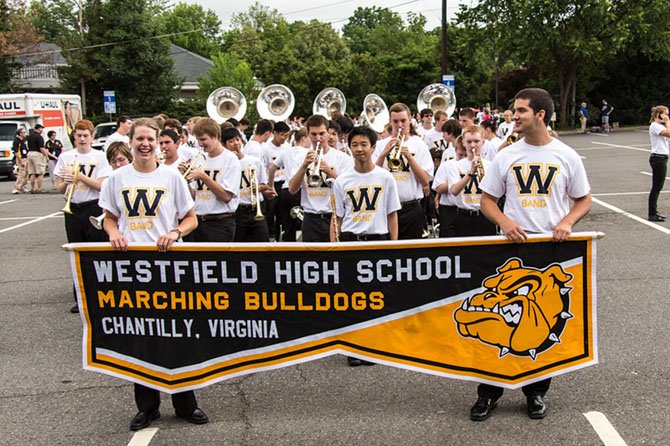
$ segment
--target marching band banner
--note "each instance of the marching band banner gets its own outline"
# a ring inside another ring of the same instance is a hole
[[[596,310],[596,233],[579,233],[562,243],[554,243],[546,236],[532,236],[526,244],[512,244],[502,237],[490,237],[331,244],[271,243],[263,244],[176,244],[166,253],[157,252],[154,246],[131,246],[127,252],[116,252],[107,244],[70,244],[71,261],[83,323],[83,367],[171,393],[200,388],[222,380],[254,372],[284,367],[334,354],[343,354],[395,367],[513,388],[597,363]]]

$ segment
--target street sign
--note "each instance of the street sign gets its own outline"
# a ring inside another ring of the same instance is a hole
[[[442,75],[442,84],[446,85],[449,87],[454,91],[455,91],[455,76],[453,75]]]
[[[116,110],[115,91],[113,90],[104,90],[103,93],[104,113],[109,114],[115,114]]]

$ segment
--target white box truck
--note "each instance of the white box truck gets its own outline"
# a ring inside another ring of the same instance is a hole
[[[37,123],[42,124],[45,128],[43,135],[45,139],[48,132],[52,130],[56,131],[56,136],[63,144],[65,150],[72,149],[70,137],[74,124],[82,118],[81,98],[77,95],[45,94],[38,94],[26,93],[24,94],[0,94],[0,175],[7,175],[13,178],[13,167],[14,161],[11,149],[14,136],[19,127],[26,127],[31,130]]]

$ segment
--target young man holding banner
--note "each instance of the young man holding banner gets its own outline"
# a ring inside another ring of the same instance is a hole
[[[336,217],[331,220],[331,242],[340,241],[398,240],[398,221],[397,212],[401,207],[395,179],[391,173],[375,164],[371,158],[375,149],[376,133],[368,127],[356,127],[349,133],[348,142],[355,163],[353,168],[338,176],[332,188]],[[352,367],[375,364],[353,357],[347,357],[348,365]]]
[[[590,186],[581,159],[573,149],[551,136],[547,128],[554,109],[554,104],[548,92],[537,88],[526,88],[515,95],[514,130],[523,134],[523,139],[509,146],[494,159],[481,185],[484,192],[481,199],[481,210],[490,221],[499,226],[506,237],[516,243],[526,242],[528,233],[551,233],[555,242],[565,241],[571,234],[573,226],[589,212],[591,204]],[[470,418],[475,421],[482,421],[489,417],[503,391],[501,387],[481,383],[478,388],[478,399],[470,412]],[[548,410],[543,398],[550,385],[550,378],[524,386],[523,391],[527,399],[528,416],[532,419],[544,418]],[[506,199],[503,212],[496,204],[503,195]]]

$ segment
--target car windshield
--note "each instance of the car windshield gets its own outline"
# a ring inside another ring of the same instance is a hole
[[[16,124],[0,124],[0,141],[13,141],[16,134],[17,127]]]
[[[95,139],[108,136],[115,132],[117,128],[117,124],[112,124],[108,125],[102,125],[98,126],[95,128],[93,137]]]

